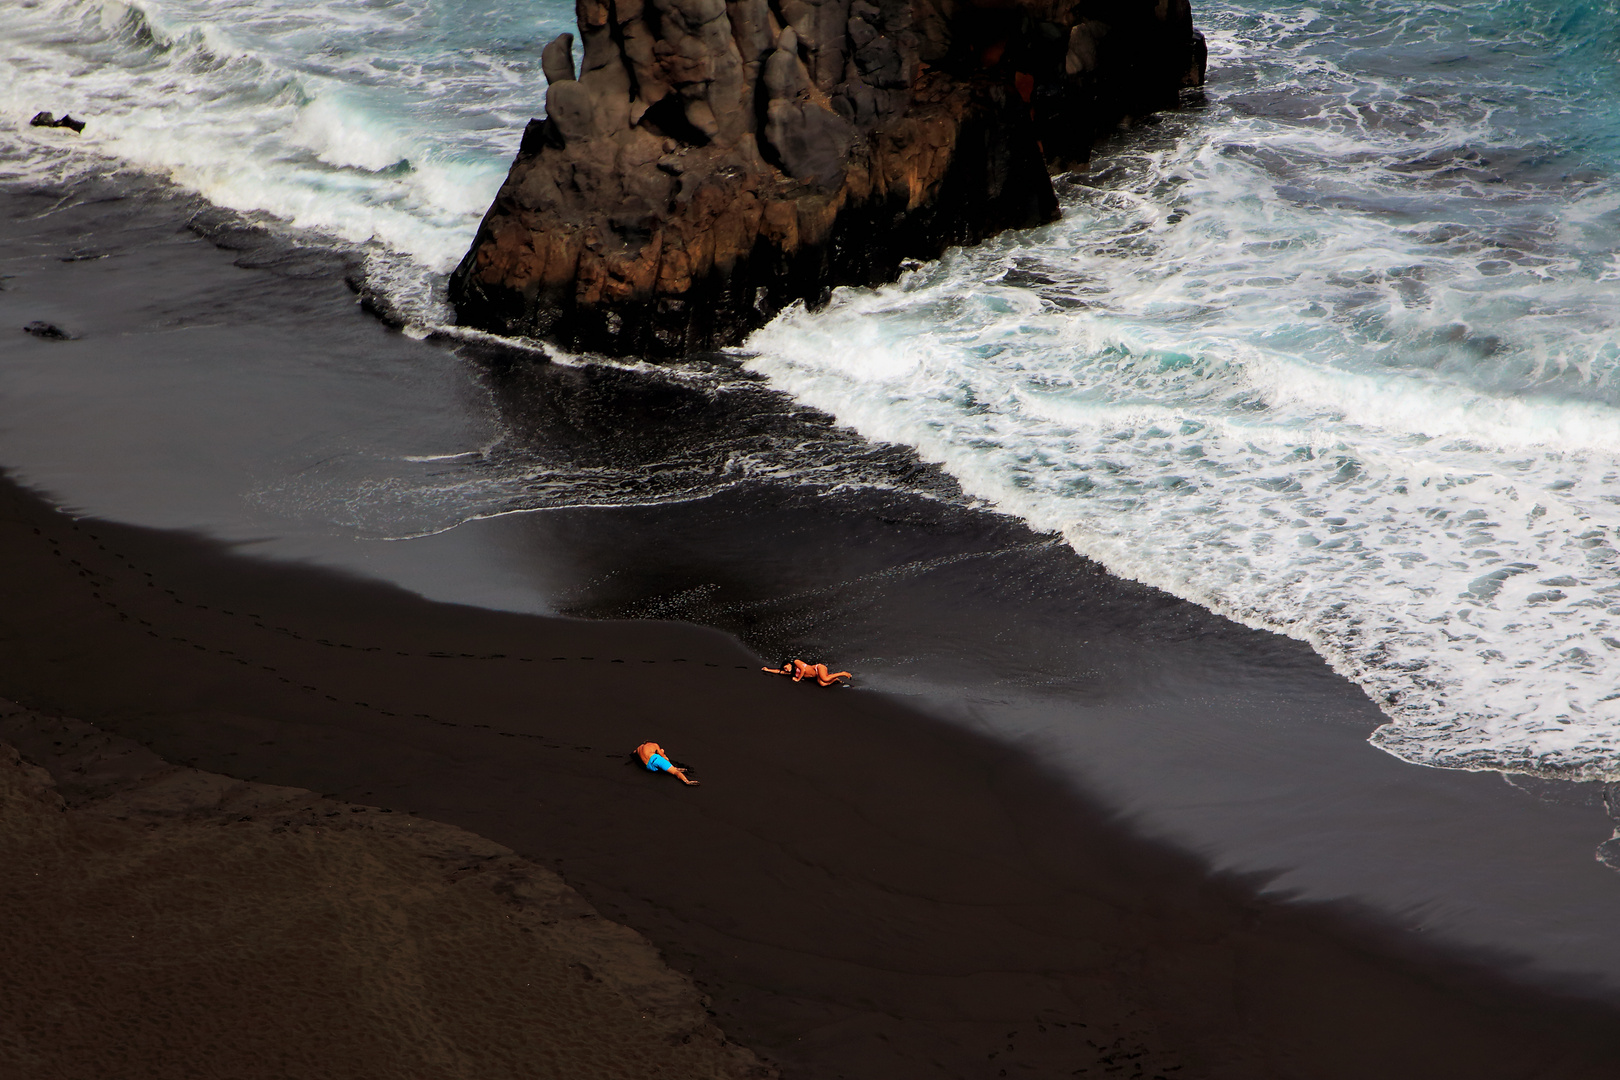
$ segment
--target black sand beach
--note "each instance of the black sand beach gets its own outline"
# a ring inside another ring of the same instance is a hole
[[[169,761],[244,780],[294,786],[463,828],[555,870],[603,914],[641,932],[711,997],[717,1026],[793,1076],[1603,1077],[1620,1070],[1620,1039],[1593,914],[1613,909],[1613,877],[1590,860],[1609,823],[1599,806],[1527,800],[1494,778],[1413,770],[1363,745],[1377,711],[1297,643],[1249,630],[1107,575],[1003,519],[901,493],[845,500],[738,489],[674,506],[513,516],[394,546],[303,537],[251,548],[59,510],[12,478],[0,499],[0,696],[136,740]],[[339,367],[349,358],[449,355],[390,333],[359,311],[341,283],[342,260],[269,248],[249,270],[181,227],[172,206],[63,204],[50,194],[14,201],[10,229],[38,255],[0,301],[84,335],[66,343],[16,335],[6,362],[33,366],[28,401],[13,395],[7,465],[33,485],[180,521],[202,504],[195,491],[172,493],[132,451],[165,442],[182,474],[216,446],[209,420],[175,432],[138,392],[143,367],[128,367],[128,410],[92,381],[114,364],[270,365],[301,349]],[[1523,937],[1565,944],[1517,951],[1504,930],[1484,949],[1424,939],[1424,910],[1299,900],[1266,887],[1285,875],[1212,871],[1286,849],[1387,896],[1399,885],[1368,839],[1378,814],[1414,815],[1409,863],[1494,902],[1498,931],[1516,911],[1541,911]],[[565,619],[438,602],[376,580],[257,556],[320,553],[430,592],[495,595],[488,575],[464,586],[445,568],[474,552],[504,552],[504,574],[577,614],[681,617],[710,623]],[[1229,796],[1201,812],[1253,841],[1198,855],[1143,803],[1166,804],[1190,762],[1271,807],[1272,847],[1247,834]],[[828,647],[906,698],[865,689],[824,691],[759,674],[761,651]],[[1068,717],[1045,693],[1093,707],[1089,764],[1051,752],[1041,716]],[[217,402],[297,441],[275,418],[300,406],[295,378],[277,369],[246,402]],[[663,742],[705,782],[691,790],[628,765],[627,750],[648,737]],[[103,423],[64,419],[56,454],[36,421],[72,383]],[[1232,747],[1262,727],[1275,769],[1243,773]],[[679,427],[704,412],[681,399],[626,420]],[[1507,901],[1542,887],[1538,860],[1569,869],[1540,909]],[[194,335],[162,320],[180,307],[218,317]],[[335,1012],[332,1037],[370,1038],[364,1016]],[[210,401],[174,380],[187,416],[205,417]],[[1025,736],[985,721],[999,696],[1002,716],[1029,720]],[[56,252],[92,243],[107,258],[64,263]],[[384,422],[355,397],[327,407]],[[369,378],[385,396],[399,384],[379,364]],[[1005,678],[1008,655],[1025,657],[1024,683]],[[180,279],[210,295],[174,300]],[[1448,852],[1449,837],[1473,834],[1472,849]],[[1586,950],[1591,969],[1553,962]],[[1079,673],[1061,665],[1086,644]],[[599,420],[610,398],[586,401]]]
[[[1197,861],[1135,838],[1024,756],[869,693],[819,690],[759,675],[756,658],[720,634],[679,624],[563,621],[434,604],[381,585],[243,559],[199,540],[64,516],[8,482],[0,537],[5,563],[3,692],[35,710],[79,716],[187,765],[405,811],[465,828],[555,867],[605,914],[643,932],[710,994],[725,1032],[800,1076],[1060,1075],[1118,1065],[1134,1075],[1277,1076],[1604,1076],[1620,1065],[1620,1032],[1609,1009],[1516,991],[1479,965],[1422,948],[1350,913],[1256,897],[1244,881],[1210,875]],[[704,787],[689,790],[626,765],[625,749],[650,736],[697,765]]]

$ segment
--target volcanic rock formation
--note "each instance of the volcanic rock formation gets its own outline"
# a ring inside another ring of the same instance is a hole
[[[791,302],[823,303],[832,286],[890,281],[906,258],[933,258],[951,244],[974,242],[1006,228],[1035,226],[1059,215],[1049,172],[1084,164],[1093,140],[1130,118],[1176,104],[1183,88],[1202,84],[1206,49],[1184,0],[749,0],[576,0],[584,63],[576,77],[571,33],[545,47],[546,119],[529,122],[515,162],[449,287],[461,324],[609,353],[666,356],[734,344]]]

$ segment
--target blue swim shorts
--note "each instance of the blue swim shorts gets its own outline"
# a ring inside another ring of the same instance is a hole
[[[646,768],[651,771],[670,770],[672,767],[671,761],[662,755],[656,753],[651,755],[646,763]]]

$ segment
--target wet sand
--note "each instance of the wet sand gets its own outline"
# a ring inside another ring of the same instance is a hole
[[[464,828],[556,870],[604,915],[640,931],[711,997],[717,1025],[792,1076],[1016,1076],[1421,1077],[1612,1076],[1620,1066],[1620,1023],[1607,1007],[1514,987],[1487,962],[1430,947],[1362,912],[1256,895],[1257,882],[1210,874],[1197,860],[1140,839],[1019,751],[949,726],[878,693],[810,688],[758,673],[759,659],[721,633],[685,624],[562,620],[447,605],[326,571],[260,563],[193,537],[65,516],[9,481],[0,496],[0,693],[39,712],[79,717],[181,764],[257,782],[295,786]],[[627,750],[650,736],[693,765],[705,786],[692,790],[627,765]],[[331,1037],[365,1028],[338,1009]]]

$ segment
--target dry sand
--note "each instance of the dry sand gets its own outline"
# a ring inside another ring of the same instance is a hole
[[[603,918],[555,874],[462,829],[397,813],[168,764],[139,746],[77,721],[48,717],[0,701],[0,737],[27,745],[63,782],[0,742],[0,922],[6,930],[0,1000],[0,1075],[38,1080],[124,1077],[526,1078],[774,1077],[750,1051],[724,1040],[691,981],[668,968],[641,934]]]

